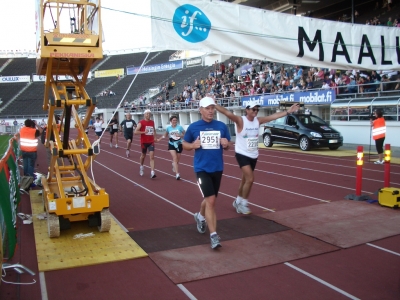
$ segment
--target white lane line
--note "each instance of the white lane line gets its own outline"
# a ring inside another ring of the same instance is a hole
[[[252,203],[253,202],[249,202],[247,203],[252,205],[271,212],[275,212],[276,211],[271,209]],[[140,164],[138,163],[119,155],[115,155],[114,153],[103,150],[104,151],[115,156],[131,161],[136,164]],[[175,177],[175,176],[163,171],[162,171],[158,169],[154,169],[158,172],[164,174],[168,176]],[[237,197],[229,195],[220,191],[219,194],[235,199]],[[196,185],[197,185],[197,182],[192,182],[188,180],[181,178],[180,180],[182,181]],[[190,165],[182,163],[181,163],[178,165],[183,165],[189,167],[193,167]],[[156,156],[156,158],[162,159],[165,160],[171,160],[165,158]],[[234,177],[232,177],[232,178],[240,180],[240,178]],[[223,174],[225,176],[230,177],[230,176]],[[135,151],[133,152],[137,152],[139,151]],[[98,161],[94,161],[97,162],[98,164]],[[147,166],[144,167],[148,168]]]
[[[324,200],[310,196],[309,196],[302,194],[294,192],[293,192],[283,189],[278,188],[263,184],[255,182],[252,184],[255,184],[269,188],[281,191],[292,194],[308,198],[319,201],[329,203],[331,202],[328,200]],[[232,176],[224,174],[224,176],[237,179],[241,179],[233,176]]]
[[[189,299],[193,300],[197,300],[197,298],[191,293],[181,284],[177,284],[178,288],[180,288],[186,296],[188,296]]]
[[[302,162],[312,163],[316,163],[320,165],[326,165],[339,167],[344,168],[348,168],[355,169],[355,166],[338,165],[338,164],[319,162],[320,161],[311,160],[311,157],[308,155],[306,155],[310,160],[302,160]],[[260,159],[260,156],[265,156],[278,159],[290,160],[294,160],[298,161],[300,159],[296,158],[292,158],[284,156],[269,155],[261,154],[261,150],[260,152],[259,157]],[[368,171],[383,173],[385,172],[382,170],[377,170],[371,169],[367,167],[364,167],[363,170]],[[395,164],[391,164],[391,167],[394,169],[400,165]],[[348,160],[338,159],[342,162],[348,162]],[[392,174],[398,175],[399,173],[392,171]],[[321,157],[325,157],[331,159],[332,159],[332,157],[326,156],[321,156]],[[268,163],[274,164],[273,162],[265,162]],[[319,154],[317,157],[320,157]],[[356,160],[353,161],[356,162]],[[366,161],[363,162],[366,163]]]
[[[39,272],[40,287],[41,291],[42,300],[48,300],[47,289],[45,278],[44,272]]]
[[[378,249],[382,250],[395,255],[400,256],[400,253],[395,252],[385,248],[381,247],[378,246],[373,244],[367,243],[365,244],[368,245],[372,247],[374,247]]]
[[[121,177],[134,184],[141,188],[158,197],[168,203],[186,212],[191,215],[195,214],[191,212],[178,205],[156,193],[134,181],[126,177],[106,166],[102,164],[97,161],[93,161],[105,168]]]
[[[284,264],[307,276],[328,287],[334,290],[351,299],[358,300],[360,299],[342,290],[323,280],[301,269],[289,263],[285,262]]]
[[[319,170],[310,168],[299,167],[291,165],[287,165],[270,162],[269,162],[258,160],[258,162],[267,164],[276,165],[297,169],[313,171],[313,172],[329,174],[338,176],[343,177],[357,178],[353,175],[341,174],[343,173],[328,172],[323,170]],[[363,180],[366,180],[378,182],[382,182],[382,180],[373,179],[371,178],[363,177]]]

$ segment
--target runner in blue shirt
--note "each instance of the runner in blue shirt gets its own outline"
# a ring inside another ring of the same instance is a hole
[[[191,124],[184,135],[183,148],[188,151],[195,150],[194,159],[194,170],[197,177],[197,181],[204,198],[201,204],[200,212],[193,214],[197,224],[197,230],[201,233],[205,233],[207,224],[210,232],[211,244],[211,248],[214,249],[221,247],[220,238],[216,233],[217,221],[215,210],[216,200],[220,186],[223,170],[223,149],[229,149],[230,134],[226,124],[220,121],[214,120],[215,106],[215,100],[209,97],[206,97],[200,100],[199,107],[202,119]]]

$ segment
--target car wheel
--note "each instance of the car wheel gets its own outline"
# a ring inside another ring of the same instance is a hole
[[[332,150],[336,150],[340,147],[336,146],[329,146],[329,149]]]
[[[300,139],[299,144],[300,149],[303,151],[308,151],[310,148],[310,141],[306,136],[302,136]]]
[[[271,135],[269,134],[265,134],[263,140],[263,144],[264,142],[265,147],[272,147],[273,143],[272,142]]]

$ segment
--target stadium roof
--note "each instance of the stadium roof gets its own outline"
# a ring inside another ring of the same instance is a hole
[[[322,19],[335,20],[344,14],[351,17],[352,0],[229,0],[228,2],[239,4],[252,7],[278,11],[292,14],[294,13],[293,4],[296,3],[296,15],[300,15],[310,17]],[[374,8],[376,0],[353,0],[356,11],[362,4]]]

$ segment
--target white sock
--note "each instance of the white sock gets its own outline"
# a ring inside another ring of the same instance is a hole
[[[241,196],[237,196],[236,201],[237,204],[240,204],[243,199]]]
[[[216,232],[212,232],[211,234],[210,232],[210,237],[217,234]]]
[[[241,203],[242,205],[247,206],[248,202],[248,200],[247,199],[243,199],[242,197]]]
[[[205,221],[205,217],[201,215],[200,211],[197,216],[198,219],[200,219],[198,220],[202,222]]]

